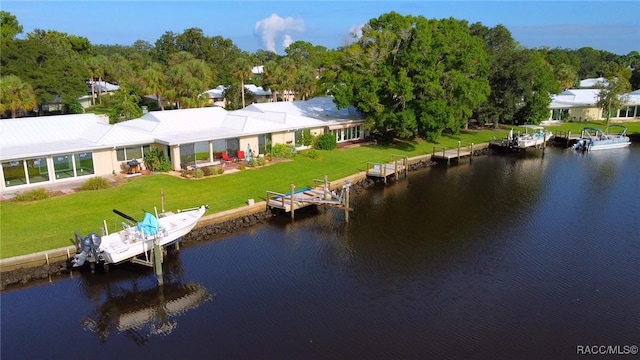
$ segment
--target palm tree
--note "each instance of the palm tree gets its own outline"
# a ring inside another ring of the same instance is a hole
[[[164,110],[163,98],[166,91],[166,79],[161,66],[159,63],[153,62],[142,72],[142,76],[141,80],[143,84],[143,89],[142,91],[146,94],[151,94],[155,96],[158,102],[158,104],[161,110]]]
[[[0,112],[4,113],[10,110],[12,118],[16,118],[19,110],[25,111],[34,109],[38,105],[35,93],[31,85],[23,81],[18,77],[14,75],[7,75],[9,76],[0,77]]]
[[[240,86],[242,101],[242,108],[246,107],[245,98],[245,79],[251,78],[252,74],[253,65],[250,57],[248,53],[244,52],[237,59],[233,66],[233,76],[240,79]]]

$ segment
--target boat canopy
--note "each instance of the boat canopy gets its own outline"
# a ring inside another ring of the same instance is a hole
[[[137,226],[138,230],[143,232],[143,234],[148,235],[156,235],[160,226],[158,219],[150,213],[146,212],[143,219]]]

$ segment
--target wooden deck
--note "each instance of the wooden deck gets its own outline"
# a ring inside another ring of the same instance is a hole
[[[408,159],[406,156],[396,155],[391,155],[391,163],[382,163],[368,162],[366,172],[367,177],[382,178],[386,185],[388,177],[393,176],[397,181],[400,175],[407,176],[408,168]]]
[[[473,155],[473,143],[465,143],[464,147],[463,144],[460,140],[457,148],[450,149],[443,147],[433,147],[432,159],[435,161],[446,161],[447,165],[450,165],[452,160],[455,160],[459,163],[461,159],[468,157],[471,158]]]

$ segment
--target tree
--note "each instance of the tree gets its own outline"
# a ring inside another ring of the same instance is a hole
[[[37,101],[34,90],[29,84],[24,82],[18,77],[14,75],[10,75],[0,77],[0,113],[10,112],[12,118],[16,118],[20,111],[30,111],[37,107]]]
[[[85,51],[85,40],[55,31],[36,30],[32,33],[27,34],[27,38],[23,40],[17,39],[3,45],[2,62],[2,75],[15,75],[32,86],[36,94],[38,105],[57,100],[61,101],[65,104],[70,104],[79,97],[87,94],[86,80],[89,76],[82,57],[76,50]]]
[[[242,109],[246,106],[245,99],[245,80],[251,78],[252,74],[253,64],[254,63],[249,53],[243,52],[240,57],[237,58],[232,68],[233,74],[236,79],[240,81],[240,87]],[[228,94],[225,92],[225,96]]]
[[[152,62],[141,74],[142,88],[143,93],[146,94],[154,95],[161,110],[164,110],[164,94],[167,93],[167,80],[163,70],[160,64],[156,62]]]
[[[113,96],[109,97],[108,104],[110,108],[109,115],[110,123],[117,123],[121,121],[133,119],[142,116],[142,110],[138,105],[140,100],[140,96],[129,88],[127,85],[121,84],[120,88]]]
[[[538,124],[544,119],[548,117],[548,105],[550,101],[550,94],[556,92],[559,88],[552,69],[543,55],[547,50],[528,50],[521,47],[512,37],[510,33],[504,26],[500,25],[493,28],[487,28],[479,24],[473,24],[472,29],[473,33],[482,38],[490,57],[490,71],[489,80],[491,87],[491,92],[486,103],[482,104],[478,109],[477,114],[481,122],[493,122],[496,127],[498,123],[521,124]]]
[[[10,13],[5,11],[0,11],[0,41],[4,43],[4,42],[12,40],[19,34],[23,32],[23,27],[19,23],[16,17]]]
[[[338,73],[335,87],[331,90],[339,107],[353,105],[367,116],[367,127],[382,132],[392,131],[404,138],[419,136],[435,141],[445,130],[457,134],[465,125],[474,108],[486,100],[490,90],[487,79],[488,65],[487,54],[480,39],[471,35],[467,22],[453,19],[429,20],[423,17],[405,16],[392,12],[371,20],[363,29],[362,37],[356,42],[343,48],[340,61],[342,66]]]
[[[631,72],[626,66],[620,66],[619,68],[607,74],[607,81],[596,85],[600,90],[598,93],[598,100],[597,104],[602,110],[607,126],[609,123],[612,113],[617,115],[617,111],[626,105],[627,101],[625,94],[630,91],[630,86],[629,79],[631,76]]]
[[[167,88],[172,90],[167,91],[166,97],[171,100],[177,103],[179,108],[186,107],[186,108],[203,106],[208,99],[204,98],[202,94],[211,86],[211,71],[204,61],[196,58],[189,53],[183,51],[172,55],[169,60],[169,68],[167,80]]]

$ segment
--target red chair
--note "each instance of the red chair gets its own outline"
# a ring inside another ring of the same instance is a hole
[[[245,160],[245,152],[240,150],[237,152],[237,156],[238,160]]]
[[[222,160],[226,162],[230,162],[233,161],[229,158],[227,153],[222,153]]]

